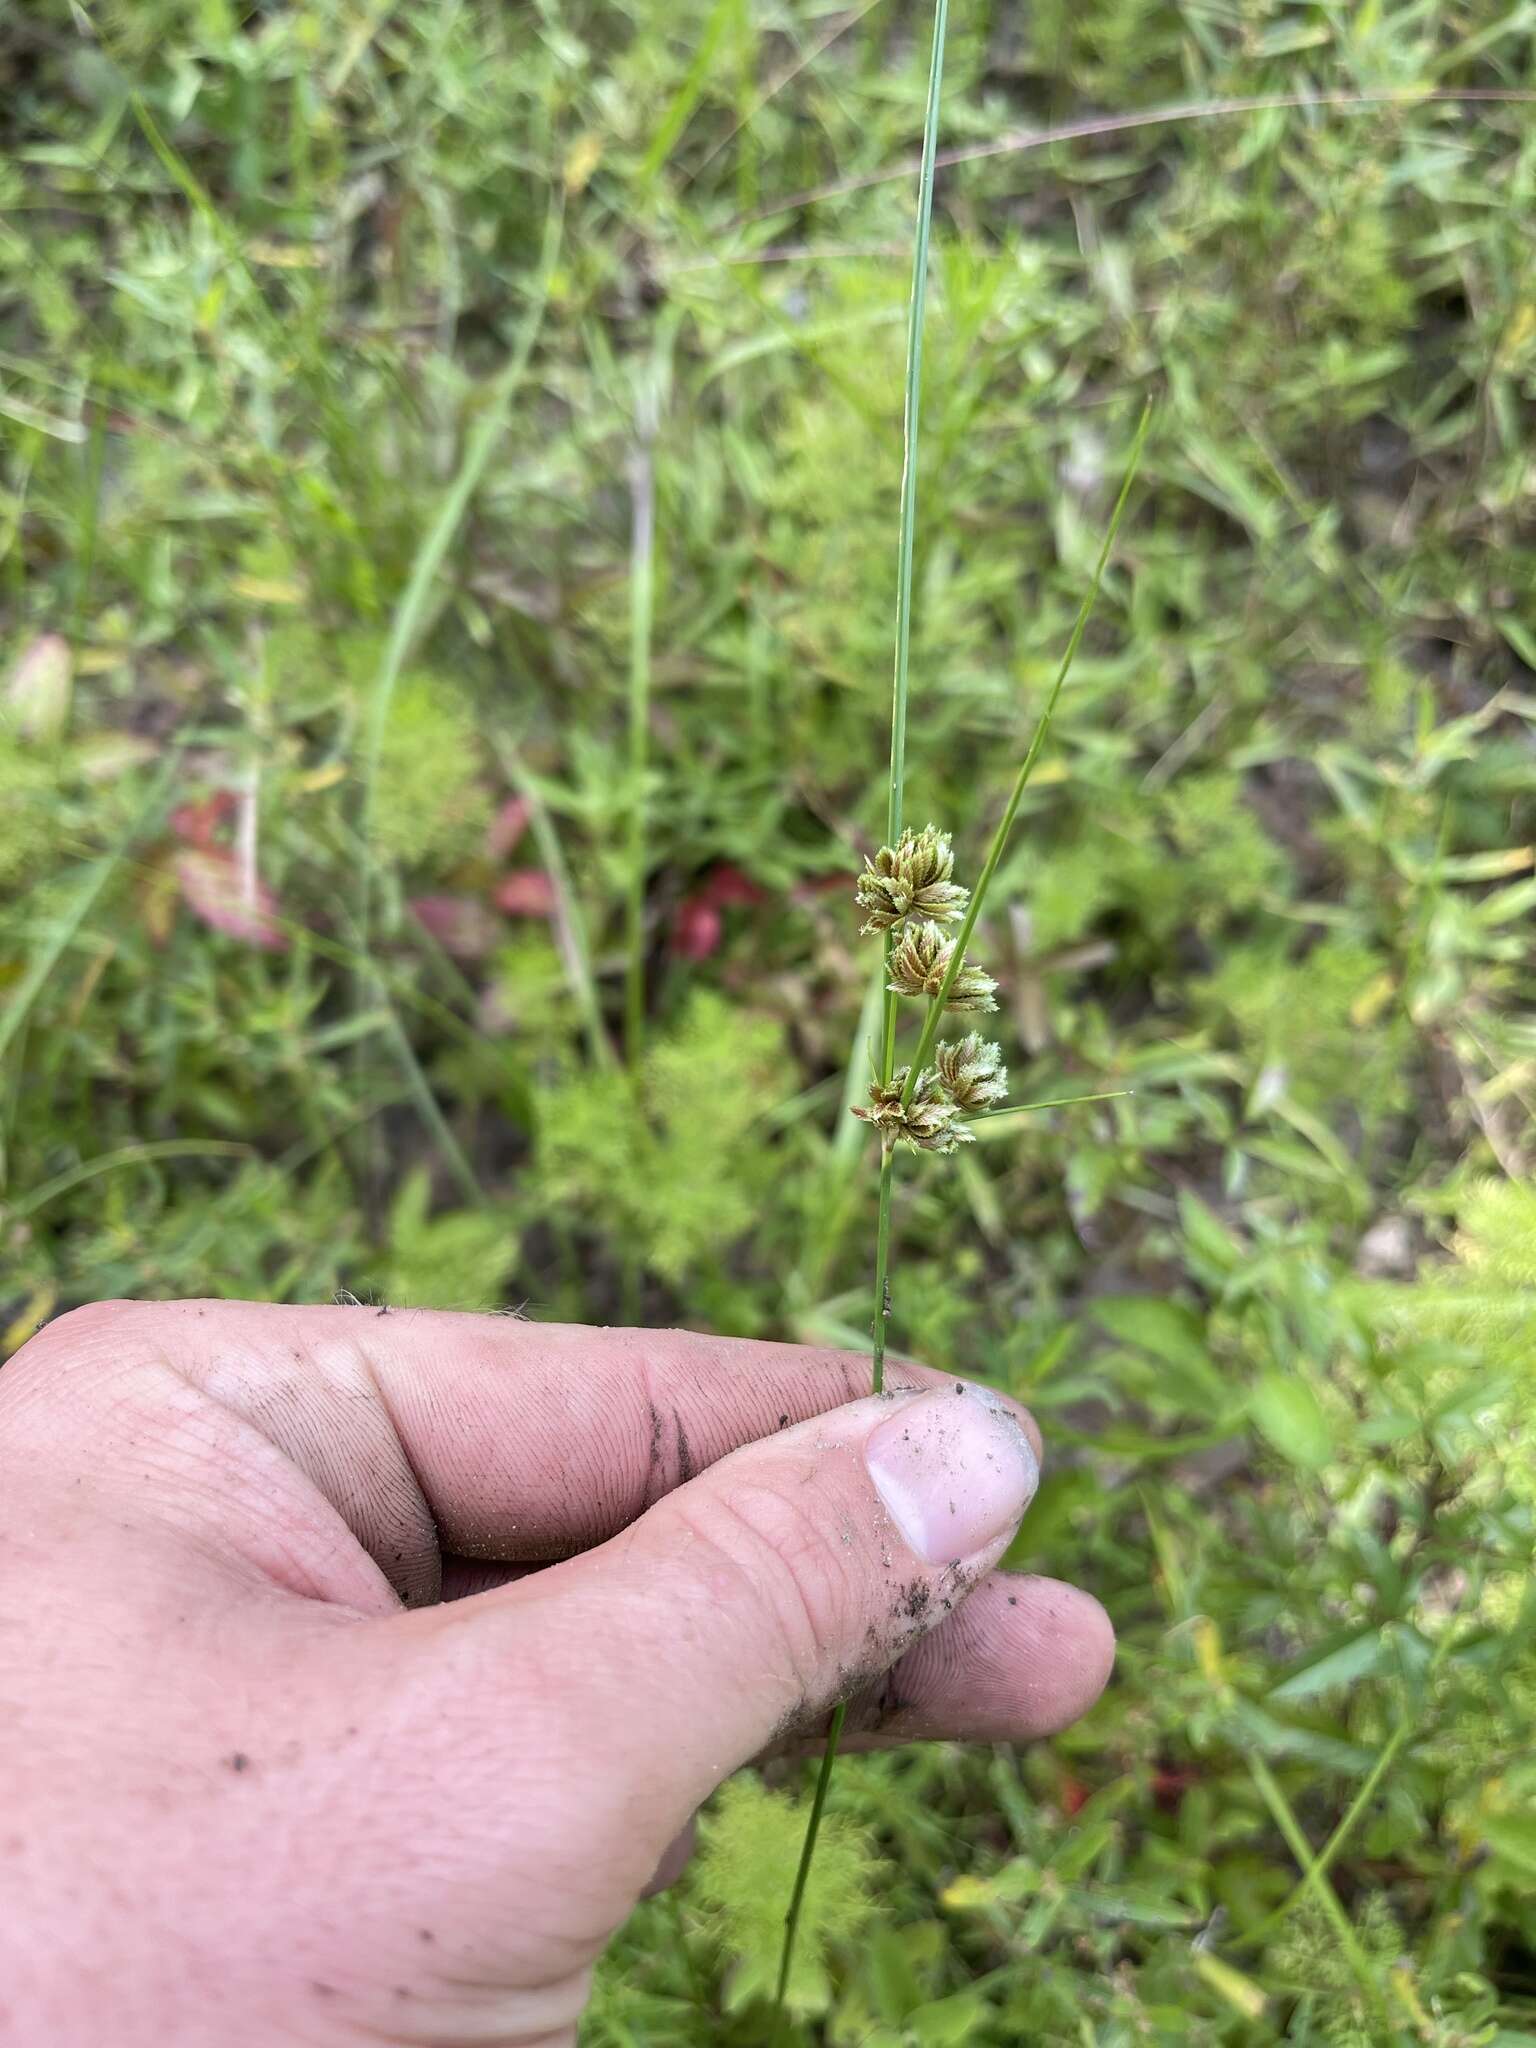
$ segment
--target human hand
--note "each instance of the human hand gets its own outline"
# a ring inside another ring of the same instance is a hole
[[[810,1735],[849,1694],[849,1747],[936,1736],[1021,1741],[1060,1728],[1096,1698],[1112,1661],[1112,1632],[1096,1601],[1054,1581],[992,1573],[1035,1487],[1034,1425],[997,1395],[929,1371],[895,1368],[895,1396],[858,1399],[868,1365],[857,1356],[667,1332],[593,1330],[446,1313],[187,1302],[90,1306],[46,1327],[0,1374],[0,2033],[8,2048],[235,2048],[375,2042],[553,2048],[572,2043],[594,1960],[724,1776],[787,1737]]]

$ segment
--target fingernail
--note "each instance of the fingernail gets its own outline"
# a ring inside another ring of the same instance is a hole
[[[1036,1489],[1039,1471],[1031,1446],[1014,1418],[982,1391],[959,1386],[952,1392],[932,1393],[901,1405],[865,1442],[866,1465],[878,1493],[909,1548],[924,1561],[935,1564],[956,1561],[984,1550],[1017,1527]]]

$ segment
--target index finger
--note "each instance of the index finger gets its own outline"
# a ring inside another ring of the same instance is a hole
[[[869,1360],[860,1354],[676,1331],[594,1328],[443,1311],[209,1302],[104,1305],[52,1326],[38,1346],[88,1317],[94,1343],[107,1336],[156,1348],[183,1376],[255,1425],[322,1490],[405,1598],[436,1597],[436,1561],[422,1558],[419,1533],[402,1545],[403,1492],[415,1491],[435,1526],[438,1552],[511,1562],[539,1562],[568,1556],[614,1535],[666,1493],[734,1449],[869,1393]],[[894,1362],[888,1382],[893,1389],[959,1385],[949,1374]],[[1020,1417],[1038,1450],[1038,1431],[1021,1409]]]

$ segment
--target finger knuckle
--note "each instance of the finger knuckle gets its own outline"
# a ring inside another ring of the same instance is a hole
[[[720,1490],[697,1520],[695,1529],[729,1565],[744,1584],[790,1672],[802,1690],[814,1691],[843,1661],[839,1650],[853,1627],[858,1606],[856,1578],[848,1549],[825,1518],[824,1503],[797,1500],[789,1491],[769,1483],[754,1481]]]
[[[151,1345],[150,1333],[155,1305],[125,1300],[107,1300],[80,1305],[49,1321],[18,1350],[9,1368],[18,1382],[29,1374],[40,1373],[60,1388],[142,1355]]]

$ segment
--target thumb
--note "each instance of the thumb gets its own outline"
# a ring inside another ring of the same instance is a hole
[[[590,1825],[634,1857],[638,1883],[648,1877],[662,1849],[718,1782],[799,1721],[814,1719],[853,1689],[879,1675],[953,1608],[1002,1555],[1035,1493],[1037,1460],[1014,1412],[985,1389],[958,1384],[941,1392],[863,1400],[731,1453],[662,1499],[617,1538],[483,1600],[488,1624],[513,1630],[518,1653],[554,1679],[560,1722],[580,1750]]]

